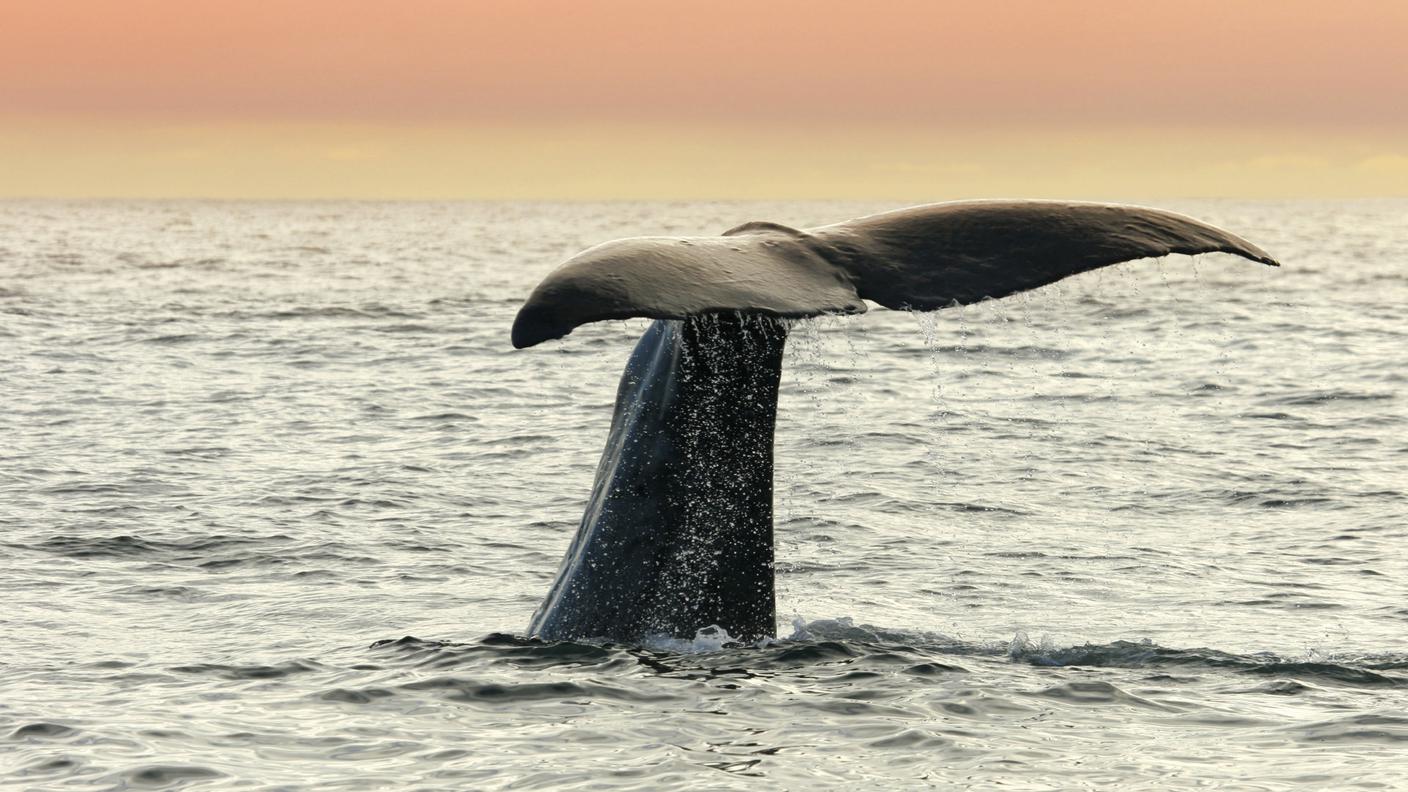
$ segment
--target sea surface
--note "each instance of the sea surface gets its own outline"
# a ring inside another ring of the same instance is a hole
[[[507,331],[530,288],[566,256],[605,239],[642,234],[711,234],[757,218],[806,227],[896,207],[877,203],[161,203],[0,202],[0,783],[27,790],[838,789],[1163,790],[1408,789],[1408,202],[1159,202],[1240,233],[1280,258],[1281,270],[1222,255],[1131,262],[1002,301],[922,315],[887,311],[802,322],[789,341],[777,432],[778,640],[740,648],[712,639],[634,646],[539,642],[522,636],[582,514],[623,363],[644,321],[600,323],[531,350],[513,351]]]

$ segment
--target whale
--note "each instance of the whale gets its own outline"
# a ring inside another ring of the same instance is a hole
[[[745,643],[775,635],[773,441],[785,343],[793,323],[808,316],[862,314],[871,302],[894,310],[931,311],[1007,297],[1089,270],[1133,260],[1180,254],[1225,253],[1265,265],[1280,266],[1267,252],[1236,235],[1188,216],[1154,208],[1115,204],[1021,200],[949,202],[901,209],[803,231],[773,222],[749,222],[712,237],[647,237],[608,241],[571,257],[547,275],[520,307],[511,330],[511,343],[519,350],[565,336],[586,323],[629,318],[653,318],[626,362],[617,390],[612,421],[581,520],[548,592],[530,620],[528,635],[545,640],[586,640],[637,644],[655,637],[689,639],[708,629]]]

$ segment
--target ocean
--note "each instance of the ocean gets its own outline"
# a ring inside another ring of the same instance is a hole
[[[1153,201],[1239,233],[1282,260],[1280,270],[1221,255],[1128,262],[1008,299],[922,315],[889,311],[805,321],[794,329],[784,363],[776,448],[778,640],[739,649],[708,638],[634,646],[539,642],[522,637],[582,515],[624,361],[646,321],[602,322],[531,350],[512,350],[508,327],[527,292],[564,257],[600,241],[639,234],[714,234],[751,219],[811,227],[897,206],[873,203],[317,203],[8,201],[0,206],[0,781],[21,789],[1003,789],[1406,789],[1408,774],[1408,201],[1255,202]]]

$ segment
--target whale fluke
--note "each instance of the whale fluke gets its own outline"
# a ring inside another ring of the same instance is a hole
[[[564,336],[586,322],[637,317],[676,319],[722,312],[740,312],[790,318],[866,311],[865,299],[893,309],[934,310],[1027,291],[1080,272],[1127,261],[1170,254],[1229,253],[1276,267],[1277,262],[1263,250],[1229,232],[1176,213],[1138,206],[1050,201],[962,201],[897,210],[806,231],[766,222],[747,223],[716,237],[653,237],[618,240],[585,250],[556,269],[534,290],[514,321],[511,341],[519,349]]]
[[[917,207],[879,214],[813,230],[812,235],[837,256],[864,298],[894,309],[931,310],[998,298],[1043,286],[1077,273],[1132,260],[1176,254],[1228,253],[1273,266],[1280,266],[1269,254],[1238,236],[1180,214],[1152,208],[1106,204],[1033,201],[967,201]]]
[[[566,335],[576,327],[594,321],[639,317],[677,319],[713,313],[742,312],[797,318],[830,313],[859,313],[867,310],[848,274],[827,258],[814,238],[801,232],[770,225],[763,229],[716,237],[682,238],[657,237],[616,240],[582,251],[550,274],[534,291],[516,316],[511,335],[514,347],[523,348]]]
[[[765,638],[775,630],[772,504],[773,434],[784,347],[790,325],[775,318],[863,312],[866,299],[894,309],[933,310],[1032,289],[1076,273],[1124,261],[1176,253],[1226,252],[1275,266],[1267,253],[1232,234],[1183,216],[1155,209],[1095,204],[1021,201],[937,204],[881,214],[803,232],[773,223],[746,223],[718,237],[627,239],[588,249],[561,266],[534,290],[515,320],[511,339],[519,349],[565,335],[581,324],[611,318],[653,317],[621,376],[612,424],[584,515],[546,599],[532,618],[529,634],[550,640],[599,638],[628,643],[659,634],[685,639],[711,624],[744,641]]]

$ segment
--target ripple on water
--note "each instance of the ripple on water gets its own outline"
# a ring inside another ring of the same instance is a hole
[[[258,680],[281,679],[300,674],[304,674],[322,670],[322,665],[312,661],[288,661],[270,665],[244,665],[200,664],[172,666],[166,670],[177,674],[200,676],[210,676],[226,680]]]
[[[209,767],[190,765],[164,764],[151,764],[134,767],[108,776],[104,780],[115,784],[117,788],[160,789],[179,787],[195,782],[213,779],[222,778],[225,774]]]
[[[1181,711],[1176,707],[1162,704],[1130,693],[1110,683],[1101,681],[1071,681],[1047,688],[1032,695],[1080,705],[1108,705],[1112,704],[1143,707],[1172,712]]]
[[[1301,726],[1291,727],[1286,730],[1303,742],[1314,744],[1336,743],[1348,744],[1374,743],[1392,746],[1401,746],[1408,741],[1408,718],[1397,711],[1361,713]]]
[[[23,741],[59,741],[71,739],[81,733],[78,729],[60,724],[45,722],[36,722],[23,725],[15,729],[9,736],[10,740]]]

